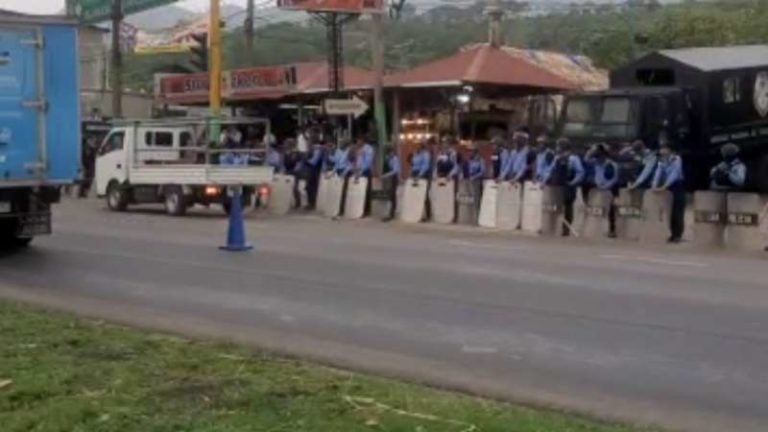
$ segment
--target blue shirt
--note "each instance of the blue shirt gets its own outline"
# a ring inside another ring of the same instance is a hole
[[[425,178],[429,175],[431,166],[431,153],[427,150],[417,152],[413,157],[412,168],[412,176],[415,177]]]
[[[283,161],[281,153],[275,149],[270,149],[268,152],[266,161],[269,166],[274,168],[275,172],[281,172],[283,168]]]
[[[653,182],[653,187],[667,189],[684,180],[682,166],[682,160],[680,156],[674,155],[666,161],[660,160],[657,165],[656,171]]]
[[[530,149],[527,145],[520,150],[515,154],[515,159],[512,163],[512,178],[514,181],[518,181],[522,179],[526,173],[528,166],[528,156],[530,152]]]
[[[369,174],[372,172],[372,168],[375,154],[375,151],[372,145],[368,144],[364,144],[360,150],[355,162],[355,168],[362,174]]]
[[[338,175],[342,176],[346,176],[350,171],[352,169],[352,165],[349,160],[349,149],[342,149],[340,148],[336,150],[333,158],[334,162],[334,169]]]
[[[399,177],[401,172],[401,166],[399,161],[399,157],[395,154],[392,154],[387,160],[387,169],[386,173],[382,175],[382,178]]]
[[[556,158],[552,150],[545,150],[536,155],[535,170],[535,175],[534,180],[539,183],[546,183],[549,179],[556,162]],[[546,161],[549,157],[550,161]]]
[[[482,157],[477,157],[469,160],[468,165],[468,175],[470,180],[474,180],[481,179],[485,177],[485,162]]]
[[[574,187],[580,185],[583,181],[585,177],[586,172],[583,164],[580,157],[576,155],[568,155],[568,172],[573,176],[568,183],[568,186]]]
[[[647,184],[654,172],[658,163],[658,158],[655,152],[650,150],[646,150],[643,156],[642,161],[643,166],[642,170],[638,176],[631,185],[634,188],[642,187]]]
[[[740,188],[744,186],[746,179],[747,169],[745,164],[738,159],[729,162],[722,162],[712,169],[710,174],[711,180],[711,185],[712,189],[721,190],[727,190],[733,188],[733,187]],[[715,175],[718,171],[727,173],[728,180],[731,184],[719,184]]]
[[[242,154],[230,153],[226,153],[221,155],[219,162],[220,165],[235,166],[239,166],[248,165],[249,159],[248,155]]]
[[[319,168],[323,160],[324,152],[322,146],[316,146],[313,146],[312,151],[310,157],[307,161],[308,165],[314,168]]]
[[[517,151],[511,150],[506,152],[506,158],[502,157],[501,166],[501,171],[499,175],[499,180],[507,180],[510,176],[512,174],[514,165],[517,158]]]
[[[506,149],[502,148],[499,151],[494,153],[491,158],[493,165],[494,170],[497,170],[492,174],[498,178],[502,175],[501,174],[502,170],[507,161],[510,152]]]
[[[593,165],[594,167],[594,182],[597,187],[602,190],[610,190],[617,184],[619,177],[619,166],[613,161],[607,160],[602,163],[596,161]]]

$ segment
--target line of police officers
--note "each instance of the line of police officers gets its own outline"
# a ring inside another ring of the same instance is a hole
[[[610,192],[615,201],[620,188],[651,190],[657,192],[669,191],[672,196],[669,243],[677,243],[683,239],[686,198],[682,158],[671,143],[662,142],[656,151],[639,140],[614,149],[606,144],[595,144],[582,154],[567,138],[552,139],[545,135],[539,136],[532,147],[530,133],[523,127],[508,138],[497,137],[492,140],[494,149],[489,170],[478,148],[473,148],[465,161],[457,140],[447,136],[438,144],[434,139],[421,143],[416,152],[410,155],[410,178],[431,181],[438,178],[470,180],[476,208],[479,209],[484,180],[522,182],[533,181],[543,185],[563,187],[564,211],[563,236],[571,235],[574,217],[574,205],[580,188],[585,200],[592,188]],[[368,191],[364,215],[370,214],[370,189],[376,150],[371,143],[360,137],[353,146],[348,140],[335,147],[329,143],[323,143],[318,133],[311,132],[308,137],[310,148],[307,153],[298,152],[295,140],[286,140],[282,146],[275,144],[268,151],[267,162],[278,173],[293,175],[306,180],[307,210],[313,210],[316,204],[320,175],[333,173],[345,179],[343,197],[350,177],[364,177],[368,179]],[[710,174],[711,188],[715,190],[737,190],[744,187],[747,174],[745,165],[738,157],[739,147],[729,143],[721,148],[722,161],[712,168]],[[397,192],[403,169],[398,153],[393,147],[386,147],[384,157],[384,167],[381,177],[391,205],[387,220],[394,219],[397,206]],[[609,213],[609,237],[616,237],[616,206],[612,202]],[[297,180],[294,192],[296,206],[301,207]],[[428,197],[424,219],[430,219],[431,207]],[[342,197],[341,214],[345,206]]]

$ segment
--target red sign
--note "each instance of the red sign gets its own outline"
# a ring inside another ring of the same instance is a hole
[[[328,12],[351,13],[381,13],[383,10],[384,0],[277,0],[278,8],[289,10],[298,10],[310,12]]]
[[[288,93],[296,85],[296,68],[292,67],[267,67],[243,69],[227,71],[222,74],[222,95],[225,100],[236,100],[280,97]],[[197,73],[194,74],[162,76],[158,79],[156,97],[159,102],[167,104],[203,104],[208,102],[210,85],[210,76],[206,73]]]

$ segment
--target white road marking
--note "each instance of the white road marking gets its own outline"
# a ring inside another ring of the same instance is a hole
[[[690,261],[671,260],[662,258],[652,257],[636,256],[620,255],[607,254],[599,256],[605,259],[625,261],[634,261],[655,264],[674,266],[691,267],[702,268],[709,267],[709,264],[700,262]]]
[[[493,347],[473,346],[464,345],[462,348],[462,353],[479,354],[494,354],[498,353],[498,349]]]

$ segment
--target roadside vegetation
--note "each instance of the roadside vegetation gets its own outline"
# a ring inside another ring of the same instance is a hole
[[[0,429],[4,432],[51,431],[72,432],[249,431],[334,431],[468,432],[473,431],[537,432],[628,432],[649,430],[599,422],[581,417],[508,405],[357,374],[285,359],[226,344],[194,341],[166,335],[147,333],[91,320],[0,302]]]

